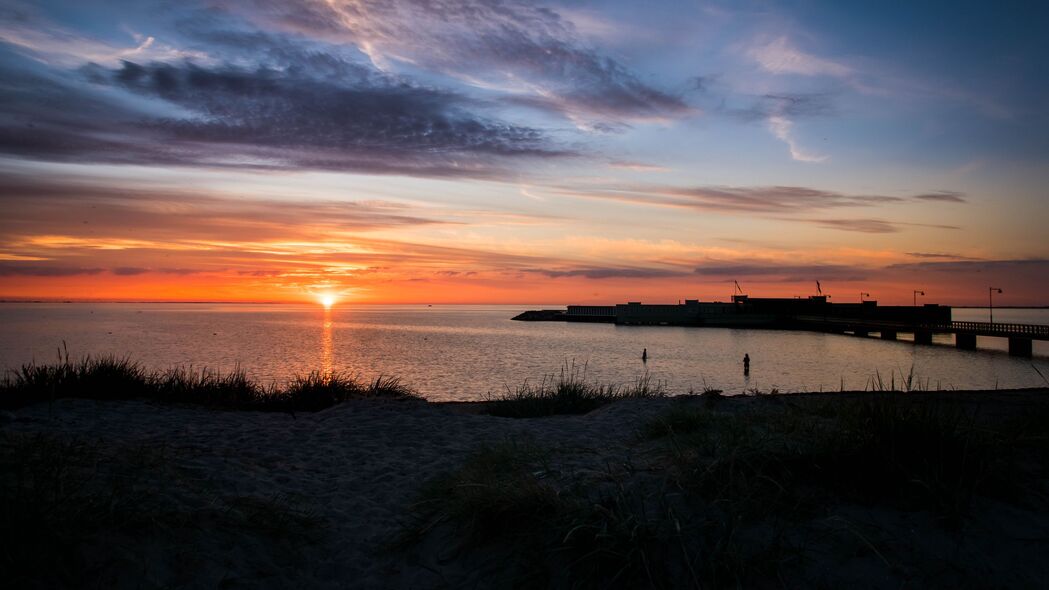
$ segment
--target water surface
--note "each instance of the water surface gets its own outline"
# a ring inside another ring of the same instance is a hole
[[[0,367],[11,368],[30,361],[53,362],[64,340],[72,357],[105,354],[126,355],[149,368],[164,369],[180,365],[225,371],[240,367],[260,381],[281,383],[312,370],[343,370],[369,378],[382,374],[399,376],[431,400],[476,400],[526,381],[536,382],[566,364],[585,369],[589,378],[606,383],[629,383],[646,372],[678,393],[715,387],[732,394],[752,390],[804,391],[862,389],[878,374],[885,383],[912,372],[927,388],[1002,388],[1046,386],[1035,367],[1049,378],[1049,342],[1035,342],[1035,359],[1010,358],[1005,340],[980,337],[977,351],[956,350],[951,336],[937,336],[934,346],[819,333],[711,328],[645,327],[553,322],[515,322],[508,319],[530,306],[395,306],[339,305],[328,311],[316,305],[0,303]],[[1049,310],[994,309],[995,322],[1049,323]],[[956,309],[954,319],[987,321],[987,309]],[[749,379],[743,376],[741,360],[745,352],[753,359]],[[648,348],[649,362],[641,363],[641,349]]]

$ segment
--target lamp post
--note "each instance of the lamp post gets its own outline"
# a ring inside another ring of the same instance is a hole
[[[861,292],[860,294],[860,298],[861,304],[864,300],[864,297],[868,297],[871,295],[870,294],[865,292]]]
[[[1001,288],[989,287],[989,307],[990,323],[993,323],[993,293],[996,292],[1000,294],[1003,292]]]
[[[917,307],[916,306],[916,298],[918,295],[925,296],[925,292],[921,290],[914,290],[913,293],[913,306]]]

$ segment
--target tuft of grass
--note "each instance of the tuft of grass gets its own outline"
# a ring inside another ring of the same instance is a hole
[[[183,368],[176,368],[160,373],[154,373],[147,376],[146,389],[135,397],[153,399],[166,402],[199,404],[213,407],[234,408],[258,408],[264,399],[264,390],[248,378],[245,372],[237,368],[226,374],[204,369],[198,372]],[[98,389],[85,389],[69,397],[92,397],[97,394]]]
[[[372,383],[365,393],[365,397],[370,397],[396,399],[402,399],[417,398],[418,394],[398,377],[379,375]]]
[[[557,515],[564,508],[556,490],[538,479],[535,474],[542,471],[544,453],[535,446],[509,442],[482,447],[472,454],[457,471],[436,478],[425,485],[419,501],[412,507],[422,518],[417,522],[412,536],[417,537],[444,523],[452,523],[465,544],[483,544],[502,536],[519,537],[532,536],[539,533],[543,522]]]
[[[821,454],[824,473],[833,474],[833,482],[848,494],[868,500],[888,500],[912,509],[931,509],[949,522],[958,523],[968,511],[977,493],[991,493],[1011,487],[1010,453],[1003,433],[980,427],[975,412],[935,399],[910,402],[893,395],[886,395],[843,406],[836,419],[836,427],[816,443],[816,451]]]
[[[629,399],[663,397],[667,395],[665,383],[654,382],[647,373],[639,377],[630,386],[603,385],[587,381],[585,373],[585,365],[580,369],[573,365],[563,367],[558,378],[546,377],[537,385],[526,383],[511,391],[508,387],[504,394],[498,397],[489,396],[486,402],[486,413],[497,416],[519,418],[527,418],[566,414],[584,414],[618,400]]]
[[[606,473],[611,482],[603,486],[588,485],[545,466],[546,454],[533,448],[507,443],[478,450],[457,470],[431,481],[413,510],[417,518],[403,538],[424,547],[426,540],[447,547],[446,539],[457,539],[457,559],[470,559],[470,551],[498,555],[499,568],[490,581],[496,586],[519,587],[625,588],[694,588],[744,585],[754,574],[765,573],[758,555],[768,547],[743,546],[724,531],[719,523],[683,510],[677,491],[664,486],[636,485],[636,481]]]
[[[644,438],[655,439],[675,435],[691,434],[713,427],[713,416],[711,412],[677,403],[668,411],[647,421],[641,428],[641,433]]]
[[[894,392],[898,391],[911,392],[930,391],[930,383],[928,379],[923,382],[915,373],[913,363],[908,371],[905,375],[902,369],[898,369],[899,373],[899,382],[897,385],[896,373],[896,369],[890,371],[890,378],[888,382],[884,380],[879,370],[876,370],[874,375],[869,377],[864,389],[865,391],[884,392]]]
[[[317,411],[348,400],[365,398],[408,399],[419,398],[414,391],[397,378],[381,376],[369,384],[356,376],[339,373],[313,373],[294,379],[283,388],[261,386],[250,379],[239,367],[228,373],[221,373],[205,369],[198,371],[182,368],[150,372],[128,358],[100,357],[71,361],[66,357],[53,365],[25,364],[19,370],[10,371],[0,385],[0,406],[17,408],[34,403],[47,402],[62,398],[79,398],[105,400],[146,399],[164,402],[194,404],[223,409],[270,411]]]
[[[94,391],[99,399],[125,399],[142,395],[149,389],[149,374],[128,358],[108,357],[88,358],[73,362],[68,359],[53,365],[24,364],[17,371],[10,371],[0,388],[5,405],[18,406],[37,401],[51,400],[64,397],[77,397],[80,392]]]
[[[979,426],[975,415],[964,411],[956,404],[885,394],[857,400],[831,401],[807,412],[786,405],[783,411],[754,414],[716,414],[692,408],[674,408],[646,424],[642,432],[649,438],[668,437],[681,486],[705,501],[723,506],[730,513],[748,519],[767,518],[770,512],[808,514],[823,496],[845,497],[863,504],[888,504],[906,509],[931,510],[946,522],[958,524],[970,508],[975,495],[1008,493],[1013,478],[1004,435]]]

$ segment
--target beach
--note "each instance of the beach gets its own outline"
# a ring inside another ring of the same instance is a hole
[[[525,474],[565,497],[569,490],[592,498],[624,494],[673,503],[686,492],[673,474],[674,436],[653,435],[652,428],[674,412],[749,423],[785,415],[822,416],[829,405],[862,404],[891,396],[894,403],[959,407],[981,424],[1000,428],[1031,416],[1046,416],[1049,389],[1034,390],[924,393],[858,393],[665,397],[621,400],[583,415],[515,419],[486,415],[483,403],[430,403],[420,400],[355,399],[314,413],[229,411],[137,400],[61,399],[4,412],[2,428],[5,491],[21,502],[44,503],[42,518],[67,544],[68,555],[35,555],[17,565],[26,586],[189,587],[335,587],[390,588],[497,587],[523,580],[529,585],[573,586],[573,577],[555,564],[538,578],[525,576],[517,541],[497,531],[474,537],[452,519],[431,520],[420,508],[427,483],[460,469],[483,449],[541,450],[540,467]],[[938,510],[831,495],[789,518],[752,518],[737,528],[738,558],[748,561],[740,571],[717,574],[712,585],[821,585],[884,588],[903,585],[1035,587],[1049,575],[1043,552],[1049,547],[1049,514],[1042,510],[1047,492],[1045,441],[1039,441],[1019,456],[1028,490],[1021,494],[980,493],[949,523]],[[45,467],[60,462],[61,497],[50,501]],[[774,536],[785,549],[771,558],[750,552]],[[683,573],[679,585],[709,586],[709,576]],[[100,513],[84,515],[68,506],[95,503],[104,498]]]

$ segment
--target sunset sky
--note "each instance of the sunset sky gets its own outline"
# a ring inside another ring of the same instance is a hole
[[[858,301],[861,291],[886,304],[910,304],[915,288],[927,292],[918,302],[985,305],[989,286],[1002,288],[995,305],[1049,305],[1049,38],[1043,2],[965,3],[610,1],[521,2],[494,0],[327,0],[3,1],[0,23],[0,299],[312,301],[325,292],[348,302],[429,303],[561,303],[672,302],[686,298],[727,300],[736,279],[751,296],[811,295],[818,279],[835,302]]]

